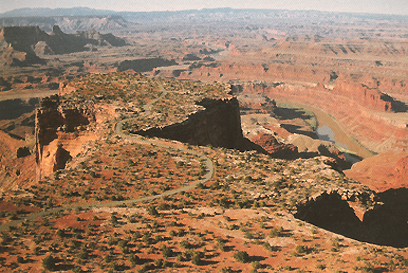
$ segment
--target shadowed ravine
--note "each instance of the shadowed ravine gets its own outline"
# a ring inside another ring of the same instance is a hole
[[[408,189],[404,188],[394,189],[378,194],[378,201],[383,203],[383,205],[379,205],[373,209],[366,212],[362,221],[355,215],[353,210],[345,200],[341,200],[340,195],[336,193],[324,194],[316,199],[298,207],[297,213],[295,215],[296,218],[310,223],[335,233],[354,239],[361,241],[379,245],[384,245],[403,248],[408,246],[408,201],[406,197],[408,194]]]

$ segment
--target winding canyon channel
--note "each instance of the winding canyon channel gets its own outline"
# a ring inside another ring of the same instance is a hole
[[[316,133],[319,139],[324,141],[328,141],[334,143],[345,155],[348,161],[354,164],[362,159],[370,157],[374,155],[374,153],[370,151],[359,143],[356,139],[346,133],[346,132],[335,119],[327,113],[317,108],[308,105],[285,101],[285,104],[291,105],[295,107],[307,110],[313,113],[315,117],[316,121]]]

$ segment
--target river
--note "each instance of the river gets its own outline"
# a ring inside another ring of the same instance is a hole
[[[316,129],[316,133],[319,139],[321,140],[328,141],[333,143],[338,147],[343,149],[349,151],[349,148],[347,144],[338,142],[336,141],[334,133],[330,127],[326,125],[322,125]],[[358,162],[361,161],[361,157],[355,155],[349,152],[344,152],[347,161],[353,164]]]
[[[348,161],[352,163],[356,163],[362,159],[370,157],[374,155],[374,153],[365,148],[352,137],[348,135],[344,129],[338,124],[334,117],[331,116],[327,113],[317,108],[307,105],[295,103],[294,102],[282,101],[278,100],[281,102],[301,109],[305,109],[313,113],[316,119],[317,126],[316,133],[321,140],[329,141],[333,143],[343,151]]]

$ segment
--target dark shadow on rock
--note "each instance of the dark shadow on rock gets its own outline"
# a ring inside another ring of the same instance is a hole
[[[20,99],[9,100],[1,101],[0,104],[0,120],[8,120],[15,119],[19,117],[23,114],[32,112],[33,111],[38,107],[39,103],[39,98],[34,98],[36,99],[31,99],[27,102],[24,101]]]
[[[408,110],[408,106],[404,103],[400,101],[395,100],[395,99],[390,96],[386,94],[382,94],[381,97],[382,100],[386,101],[391,103],[391,109],[385,109],[387,110],[391,110],[395,112],[407,112]]]
[[[27,147],[21,147],[17,149],[17,158],[27,157],[27,156],[31,155],[30,149]]]
[[[299,134],[308,136],[314,139],[318,139],[318,137],[315,132],[308,131],[302,130],[300,130],[301,127],[296,125],[286,124],[281,124],[281,127],[289,132],[293,134]]]
[[[277,107],[275,114],[281,118],[283,120],[290,120],[298,118],[303,120],[312,118],[311,117],[311,116],[305,113],[305,111],[299,108],[291,108],[281,107]]]
[[[386,191],[377,195],[378,201],[383,203],[383,205],[379,205],[365,214],[362,222],[358,219],[353,210],[345,200],[342,200],[339,193],[323,194],[314,200],[310,200],[305,204],[299,205],[295,217],[330,231],[361,241],[379,245],[384,245],[402,248],[408,246],[408,189],[403,188]]]
[[[333,232],[342,234],[349,237],[354,237],[353,231],[357,226],[360,230],[361,222],[347,202],[341,199],[341,196],[337,193],[324,193],[314,200],[309,200],[306,204],[299,206],[295,217],[308,222],[325,229]]]
[[[69,152],[63,148],[62,149],[62,145],[60,144],[57,149],[55,156],[55,161],[54,165],[53,170],[54,171],[62,169],[65,169],[66,163],[72,159],[72,157]]]
[[[363,224],[367,231],[367,241],[382,245],[388,245],[396,247],[408,247],[408,189],[404,188],[399,189],[392,189],[378,194],[379,201],[385,203],[381,206],[379,206],[367,212],[364,216]]]

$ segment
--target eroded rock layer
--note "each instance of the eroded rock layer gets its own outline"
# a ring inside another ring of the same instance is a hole
[[[74,156],[79,153],[82,140],[89,139],[91,133],[85,130],[85,126],[96,120],[92,101],[77,101],[77,104],[67,103],[60,100],[58,94],[44,99],[40,103],[40,107],[36,113],[36,118],[35,122],[36,126],[35,132],[36,138],[36,151],[37,173],[37,179],[50,174],[59,169],[64,168],[67,161]]]

